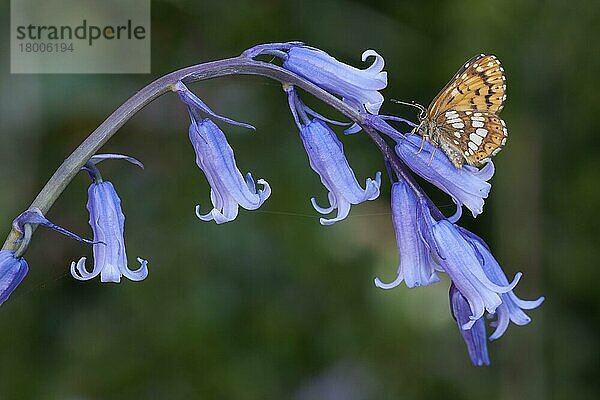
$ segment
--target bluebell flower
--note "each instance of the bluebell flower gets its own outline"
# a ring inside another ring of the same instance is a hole
[[[421,136],[410,134],[406,134],[404,140],[399,140],[396,146],[396,153],[409,168],[419,175],[450,195],[459,209],[464,205],[471,211],[474,217],[483,212],[484,200],[488,195],[492,185],[488,182],[494,174],[494,166],[491,160],[481,169],[466,164],[461,168],[456,168],[445,154],[426,140],[420,153],[419,151],[423,142]],[[457,215],[460,216],[460,210]]]
[[[320,177],[321,181],[329,192],[328,197],[330,203],[328,207],[322,207],[317,204],[315,198],[310,199],[313,206],[320,214],[328,214],[337,208],[337,217],[329,219],[321,218],[319,222],[323,225],[330,225],[347,217],[352,204],[358,204],[368,200],[375,200],[379,195],[379,190],[381,182],[381,173],[377,172],[375,179],[367,178],[365,189],[360,186],[353,171],[346,158],[343,150],[343,146],[332,129],[327,125],[326,121],[333,122],[320,116],[302,103],[293,88],[288,88],[288,97],[290,108],[300,132],[300,136],[308,156],[311,167]]]
[[[88,189],[88,198],[87,207],[90,217],[89,222],[94,235],[94,241],[99,242],[93,245],[94,263],[91,272],[86,269],[86,257],[82,257],[77,263],[71,262],[71,275],[78,280],[88,280],[100,275],[101,282],[120,282],[121,275],[133,281],[139,281],[144,279],[148,276],[147,261],[138,257],[137,259],[140,264],[139,268],[135,270],[129,269],[124,240],[124,222],[125,218],[121,206],[121,201],[111,182],[101,180],[97,178]]]
[[[512,290],[501,294],[502,303],[496,310],[495,315],[497,319],[489,324],[496,327],[495,331],[490,335],[490,340],[494,340],[499,338],[503,335],[511,321],[517,325],[522,326],[531,322],[531,318],[522,310],[528,310],[536,308],[543,303],[544,297],[542,296],[535,300],[523,300],[516,296]],[[471,244],[478,254],[485,274],[493,282],[498,285],[504,286],[508,285],[508,281],[501,267],[497,261],[493,256],[487,244],[478,236],[463,228],[459,228],[464,238]]]
[[[463,205],[467,207],[475,217],[483,212],[484,201],[487,197],[491,188],[489,181],[495,172],[493,162],[489,161],[483,168],[479,169],[469,165],[465,165],[461,168],[456,168],[445,154],[428,141],[423,142],[422,137],[414,134],[402,134],[387,123],[384,119],[392,119],[411,124],[410,122],[400,118],[384,116],[365,115],[364,120],[365,124],[395,140],[397,144],[395,150],[400,159],[414,172],[451,196],[457,207],[457,211],[449,220],[454,223],[460,218]]]
[[[467,346],[470,357],[474,365],[489,365],[486,340],[485,317],[481,317],[474,321],[472,320],[471,309],[467,300],[453,284],[450,290],[450,301],[453,316],[456,320],[464,340]],[[511,291],[500,293],[501,303],[494,312],[488,312],[488,320],[496,316],[496,321],[491,321],[490,325],[496,327],[495,331],[489,336],[489,340],[495,340],[499,338],[505,333],[510,321],[518,325],[526,325],[532,320],[523,310],[533,309],[537,307],[544,301],[544,296],[532,301],[522,300]],[[473,248],[477,254],[483,270],[487,277],[495,284],[506,287],[509,283],[502,269],[491,253],[490,249],[481,238],[465,229],[457,227],[462,236]]]
[[[12,250],[0,250],[0,305],[5,302],[12,293],[21,282],[27,273],[28,271],[28,265],[24,258],[21,257],[17,258]]]
[[[468,302],[471,312],[468,322],[463,327],[468,330],[485,312],[494,313],[502,303],[501,294],[511,291],[521,278],[521,273],[517,274],[513,282],[509,284],[496,284],[487,277],[483,267],[484,259],[473,246],[465,231],[443,217],[439,211],[426,196],[420,194],[412,196],[407,191],[412,189],[406,183],[396,186],[396,191],[402,189],[398,198],[406,203],[402,206],[417,213],[413,222],[409,223],[421,244],[417,241],[412,247],[418,251],[418,256],[414,256],[408,251],[408,256],[419,260],[421,264],[417,266],[411,265],[411,275],[420,276],[423,282],[428,282],[435,269],[440,269],[448,275],[454,284]],[[427,248],[438,266],[432,265],[422,246]],[[405,230],[409,233],[410,227]]]
[[[417,199],[413,191],[405,181],[401,180],[392,184],[391,195],[391,202],[392,216],[400,257],[400,261],[396,279],[390,283],[383,283],[379,278],[375,278],[375,285],[384,289],[396,288],[403,280],[408,288],[427,285],[438,282],[439,279],[435,271],[438,267],[431,256],[431,252],[422,238],[419,234],[419,222],[417,216]]]
[[[198,166],[204,173],[211,187],[211,198],[213,209],[205,215],[200,214],[200,206],[196,206],[196,215],[203,221],[213,220],[218,224],[234,220],[238,213],[238,206],[248,210],[258,209],[270,195],[271,189],[268,183],[263,179],[256,180],[258,184],[262,185],[262,189],[258,190],[250,173],[243,177],[235,162],[233,150],[227,141],[223,132],[210,118],[202,118],[200,114],[207,114],[215,119],[232,124],[254,129],[251,125],[240,123],[216,114],[180,82],[174,87],[181,99],[188,107],[191,120],[189,131],[189,137],[196,154],[196,162]]]
[[[339,61],[322,50],[307,46],[293,46],[288,50],[283,63],[283,67],[309,80],[324,89],[343,98],[343,100],[362,111],[366,111],[372,114],[377,114],[382,106],[384,99],[383,95],[378,92],[387,86],[387,72],[383,71],[384,65],[384,59],[375,50],[367,50],[363,53],[361,58],[364,63],[369,57],[375,57],[373,63],[367,69],[359,69]]]
[[[244,55],[252,58],[262,54],[269,54],[283,59],[283,67],[312,82],[330,93],[341,96],[343,100],[360,111],[365,111],[372,114],[378,113],[384,101],[384,97],[379,91],[387,87],[387,72],[383,71],[384,65],[384,59],[375,50],[366,50],[362,55],[362,62],[366,61],[370,57],[375,57],[373,63],[365,69],[359,69],[339,61],[324,51],[314,47],[306,46],[301,42],[289,42],[287,43],[274,43],[259,45],[245,51]],[[353,133],[360,129],[355,124],[347,133]]]
[[[445,219],[436,220],[431,214],[429,207],[423,205],[417,208],[422,222],[420,232],[434,254],[443,271],[447,273],[453,283],[467,301],[471,310],[471,314],[467,323],[463,325],[463,329],[468,329],[487,312],[493,314],[502,303],[501,294],[511,291],[517,284],[522,274],[518,272],[511,284],[497,284],[491,281],[485,273],[483,264],[485,259],[471,244],[463,229]]]
[[[438,280],[436,271],[443,271],[448,275],[452,283],[450,294],[451,311],[458,324],[474,365],[489,365],[486,342],[485,313],[490,318],[497,315],[497,320],[490,323],[497,330],[490,336],[490,340],[496,339],[504,333],[510,320],[519,325],[527,324],[531,320],[522,310],[536,308],[543,300],[543,296],[534,301],[526,301],[518,298],[512,291],[523,274],[517,273],[514,280],[510,283],[488,247],[482,239],[465,229],[449,221],[418,188],[399,177],[399,181],[392,185],[392,212],[401,260],[396,280],[388,284],[375,279],[376,286],[386,289],[395,287],[404,281],[408,287],[431,284]]]
[[[461,327],[469,322],[470,308],[467,301],[453,284],[451,284],[449,293],[451,314],[457,322],[461,334],[465,342],[470,357],[473,364],[477,366],[489,365],[490,363],[487,346],[487,340],[485,323],[483,317],[477,320],[470,329],[464,329]]]

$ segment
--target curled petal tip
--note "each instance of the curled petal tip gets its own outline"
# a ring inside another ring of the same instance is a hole
[[[212,211],[206,214],[201,214],[200,209],[201,211],[201,207],[198,203],[195,208],[195,213],[196,215],[200,220],[208,222],[214,219],[212,213]]]
[[[123,273],[127,278],[133,281],[140,281],[145,279],[148,275],[148,271],[147,264],[148,266],[148,261],[137,256],[137,260],[140,264],[140,268],[133,270],[126,269]]]
[[[312,197],[310,200],[313,207],[316,211],[322,214],[327,214],[331,213],[334,209],[335,208],[334,206],[326,207],[326,208],[319,206],[317,202],[315,197]]]
[[[88,272],[86,268],[86,263],[87,257],[81,257],[77,262],[73,261],[71,264],[70,269],[71,275],[76,279],[82,281],[88,280],[98,275],[94,271]]]
[[[509,286],[510,290],[514,289],[520,280],[523,275],[523,273],[521,272],[517,272],[513,280],[510,284]]]
[[[450,217],[448,219],[449,222],[454,223],[458,222],[462,215],[462,204],[456,200],[454,200],[456,205],[456,209],[455,214],[454,214]]]
[[[387,290],[392,289],[400,285],[403,279],[402,276],[398,275],[396,279],[393,282],[387,283],[382,282],[377,276],[374,280],[374,283],[376,287]]]
[[[324,226],[328,226],[333,225],[336,221],[337,223],[337,219],[330,219],[320,218],[319,220],[320,224]]]
[[[261,204],[269,198],[272,192],[271,186],[269,184],[266,180],[262,179],[258,179],[257,182],[258,184],[262,185],[263,188],[260,190],[258,192],[261,202]]]

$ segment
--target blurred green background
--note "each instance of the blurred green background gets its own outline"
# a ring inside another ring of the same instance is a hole
[[[389,80],[386,97],[428,103],[464,61],[480,52],[497,54],[504,66],[508,81],[508,101],[502,115],[511,131],[507,148],[496,158],[497,171],[484,214],[475,220],[465,213],[461,223],[486,238],[508,275],[525,272],[516,294],[529,300],[544,294],[547,299],[525,329],[512,325],[504,337],[490,345],[491,368],[473,368],[448,308],[446,279],[435,286],[410,290],[403,286],[387,293],[372,286],[373,276],[392,281],[399,260],[389,214],[389,184],[384,184],[379,200],[353,207],[350,217],[332,227],[321,227],[308,199],[314,195],[323,202],[327,194],[309,165],[278,83],[255,77],[236,77],[194,84],[190,87],[218,112],[258,126],[256,134],[232,126],[226,129],[240,168],[270,182],[274,194],[258,211],[241,211],[235,222],[219,226],[195,219],[194,205],[209,205],[207,182],[195,165],[193,151],[187,139],[188,115],[174,95],[165,95],[137,114],[104,149],[136,156],[147,165],[144,172],[116,160],[102,165],[103,175],[115,185],[123,201],[129,257],[133,268],[137,255],[149,259],[150,276],[141,283],[105,284],[75,281],[67,270],[71,261],[92,253],[90,248],[40,228],[28,252],[29,275],[0,310],[0,399],[91,399],[345,399],[598,399],[598,369],[600,359],[598,325],[600,302],[594,279],[600,255],[598,209],[600,205],[599,110],[600,66],[599,36],[600,2],[590,1],[378,1],[279,1],[152,1],[152,75],[10,75],[8,27],[0,40],[0,216],[2,237],[8,232],[12,218],[24,210],[61,161],[115,108],[152,79],[184,66],[239,54],[243,49],[262,42],[302,40],[357,66],[364,49],[374,48],[385,57]],[[89,234],[85,205],[89,178],[80,173],[51,210],[49,218],[75,231]],[[375,147],[361,134],[343,138],[347,155],[361,181],[384,168]],[[387,103],[382,112],[416,118],[413,110]],[[452,211],[449,199],[431,190],[442,210]],[[9,1],[0,6],[3,26],[9,27]]]

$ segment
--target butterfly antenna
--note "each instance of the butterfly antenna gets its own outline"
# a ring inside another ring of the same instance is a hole
[[[390,101],[399,104],[401,104],[409,106],[414,107],[420,110],[420,117],[421,119],[425,117],[427,112],[425,107],[413,101],[409,102],[406,102],[395,99],[390,99]]]

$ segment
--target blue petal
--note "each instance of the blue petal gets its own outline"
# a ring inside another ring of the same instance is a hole
[[[450,289],[450,297],[451,311],[453,316],[457,322],[459,329],[467,347],[470,358],[475,366],[489,365],[490,363],[487,347],[485,324],[484,319],[480,318],[472,324],[470,329],[461,328],[470,322],[470,308],[467,301],[456,288],[453,284]]]
[[[379,90],[384,89],[387,85],[387,73],[383,71],[384,63],[383,58],[373,50],[366,50],[362,56],[362,61],[366,61],[370,57],[376,57],[371,66],[363,70],[350,66],[337,60],[322,50],[306,46],[296,46],[289,49],[283,67],[309,80],[327,91],[340,96],[347,102],[360,110],[365,110],[373,114],[377,114],[384,100]]]
[[[501,294],[509,292],[517,283],[521,274],[517,274],[512,283],[496,284],[487,277],[482,267],[478,252],[461,233],[460,229],[446,220],[435,221],[426,206],[417,207],[422,215],[422,225],[420,229],[426,240],[432,247],[442,268],[449,276],[456,287],[467,300],[472,311],[471,322],[465,325],[465,329],[469,328],[484,315],[485,310],[492,314],[502,303]]]
[[[497,321],[491,324],[496,327],[495,332],[490,336],[490,340],[495,340],[502,336],[511,321],[517,325],[527,325],[531,320],[529,316],[523,312],[523,309],[533,309],[537,307],[544,301],[544,296],[532,301],[524,301],[517,297],[512,290],[501,294],[501,298],[503,303],[496,311]],[[484,272],[489,279],[497,285],[508,286],[508,281],[501,267],[491,253],[488,247],[481,238],[465,229],[460,229],[463,235],[479,253],[483,259],[482,266]]]
[[[338,209],[337,217],[330,219],[321,218],[320,222],[324,225],[330,225],[345,218],[348,214],[352,204],[358,204],[365,201],[373,200],[379,196],[379,190],[381,182],[381,172],[376,173],[375,180],[367,178],[364,189],[360,186],[353,171],[344,155],[343,146],[333,131],[322,121],[315,119],[305,125],[301,125],[301,137],[308,156],[312,169],[319,174],[322,183],[329,191],[330,206],[326,208],[319,207],[313,199],[312,203],[316,210],[320,212]]]
[[[24,258],[16,258],[13,250],[0,250],[0,305],[5,302],[20,283],[28,272],[28,265]]]
[[[238,205],[250,211],[259,208],[270,195],[271,189],[268,183],[261,178],[257,182],[262,186],[262,190],[256,190],[253,179],[249,173],[245,180],[236,164],[233,151],[221,129],[209,119],[205,119],[197,123],[193,121],[189,130],[189,137],[196,153],[196,163],[204,173],[211,187],[211,200],[214,208],[207,214],[201,215],[199,206],[196,207],[196,214],[202,220],[206,221],[213,220],[218,224],[230,221],[236,218],[238,211]]]
[[[400,257],[397,277],[393,282],[388,284],[381,282],[379,278],[375,278],[375,285],[384,289],[391,289],[404,281],[409,288],[428,285],[440,281],[435,271],[435,264],[432,259],[429,250],[418,233],[419,229],[417,215],[418,204],[415,195],[410,187],[403,180],[392,184],[391,201],[392,215]]]
[[[422,137],[417,135],[407,134],[403,140],[399,140],[396,149],[398,156],[416,173],[450,195],[457,205],[464,205],[471,210],[474,217],[483,212],[484,199],[488,196],[491,186],[487,181],[491,178],[494,172],[494,167],[491,161],[480,170],[474,167],[465,164],[462,168],[456,168],[445,154],[427,141],[425,141],[423,149],[419,151],[423,142]]]
[[[79,261],[71,263],[71,273],[74,278],[80,280],[88,280],[100,275],[101,282],[120,282],[120,277],[124,276],[133,281],[139,281],[144,279],[148,276],[147,262],[139,258],[140,266],[137,270],[129,270],[124,240],[124,223],[125,219],[121,206],[121,201],[111,182],[105,181],[91,184],[88,190],[88,200],[87,207],[90,216],[89,223],[94,234],[94,240],[102,243],[93,246],[94,262],[92,270],[88,271],[86,267],[86,257],[82,257]]]

